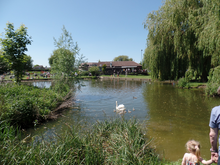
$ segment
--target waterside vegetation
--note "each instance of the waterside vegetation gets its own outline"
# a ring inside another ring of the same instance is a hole
[[[51,112],[59,105],[68,97],[69,97],[72,89],[68,84],[58,82],[48,89],[46,88],[40,88],[32,86],[21,84],[14,84],[12,83],[2,84],[0,90],[0,125],[3,123],[8,123],[11,125],[17,126],[21,128],[32,127],[36,124],[42,121],[47,120]]]
[[[65,133],[57,135],[56,132],[49,142],[45,137],[32,138],[28,136],[22,140],[18,133],[15,137],[15,131],[5,124],[5,131],[0,131],[1,136],[0,147],[0,163],[3,164],[72,164],[133,164],[166,165],[177,164],[181,162],[172,163],[159,158],[155,151],[150,145],[151,139],[147,139],[142,129],[142,125],[135,120],[124,120],[121,118],[102,122],[98,122],[91,128],[83,128],[78,125],[68,126],[70,128]],[[37,141],[33,139],[39,139]]]

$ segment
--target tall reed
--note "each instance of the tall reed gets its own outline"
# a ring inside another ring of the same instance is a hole
[[[21,140],[18,138],[10,139],[10,143],[7,144],[2,141],[0,143],[0,164],[89,164],[101,164],[135,164],[139,165],[146,164],[153,165],[172,164],[172,163],[160,159],[155,150],[150,147],[151,140],[146,138],[142,131],[141,126],[135,119],[129,120],[115,119],[113,120],[107,120],[103,122],[98,122],[90,129],[81,129],[77,126],[69,126],[69,130],[62,134],[55,134],[55,137],[50,141],[42,139],[37,142],[30,137]]]

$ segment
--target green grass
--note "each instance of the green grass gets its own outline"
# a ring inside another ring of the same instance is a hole
[[[119,118],[114,120],[107,120],[103,122],[98,122],[90,128],[83,128],[78,125],[68,126],[70,128],[65,133],[61,134],[54,133],[54,137],[50,141],[46,141],[42,134],[41,141],[34,142],[33,138],[29,137],[22,139],[19,136],[13,137],[4,136],[4,141],[0,141],[0,164],[68,164],[84,164],[88,165],[92,164],[103,165],[101,164],[112,165],[124,164],[147,165],[173,165],[179,162],[171,162],[163,160],[157,155],[155,150],[150,146],[152,139],[148,139],[143,133],[141,124],[134,120],[123,120],[123,118]],[[8,133],[12,134],[13,132],[9,129]],[[7,134],[6,130],[5,134]]]
[[[191,82],[189,83],[190,87],[192,87],[196,88],[200,86],[206,86],[207,84],[208,83],[204,83],[200,82],[202,83],[198,82]]]

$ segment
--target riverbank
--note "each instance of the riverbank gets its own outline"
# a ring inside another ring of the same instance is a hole
[[[120,80],[137,81],[142,81],[147,82],[156,81],[158,80],[152,80],[151,76],[149,75],[119,75],[119,77],[111,75],[103,75],[99,76],[79,76],[71,78],[73,79],[82,79],[86,80],[93,79],[116,79]],[[187,89],[194,88],[206,88],[207,84],[208,83],[196,82],[189,82],[189,87],[187,87]],[[51,81],[54,79],[52,78],[42,78],[42,77],[39,79],[28,79],[24,78],[23,77],[22,82],[39,81]],[[159,82],[164,83],[171,83],[178,84],[178,81],[172,80],[167,80],[163,81],[159,81]],[[9,79],[7,77],[5,81],[4,79],[4,82],[11,82],[13,81]]]
[[[149,76],[143,75],[130,75],[124,76],[126,75],[120,75],[118,78],[117,76],[115,77],[113,76],[103,75],[98,78],[105,79],[112,79],[123,80],[134,81],[138,81],[151,82],[153,81],[151,77],[152,76],[147,75]],[[190,82],[189,85],[190,87],[186,89],[195,88],[206,88],[207,83],[194,82]],[[170,80],[166,80],[164,81],[160,81],[158,82],[165,83],[178,84],[178,81]],[[154,81],[156,81],[155,79]]]
[[[64,82],[57,81],[52,88],[40,88],[23,84],[18,85],[13,83],[4,83],[1,85],[0,92],[0,122],[3,123],[5,122],[11,125],[20,127],[21,128],[25,128],[32,127],[46,120],[55,118],[61,110],[70,107],[70,103],[72,103],[72,89],[69,85]]]

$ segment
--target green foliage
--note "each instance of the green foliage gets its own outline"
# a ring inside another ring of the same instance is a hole
[[[102,72],[105,73],[106,69],[107,66],[105,65],[107,64],[103,64],[102,68]]]
[[[79,52],[80,50],[76,41],[74,44],[71,34],[66,29],[63,25],[61,37],[57,40],[54,37],[54,43],[56,48],[57,46],[57,49],[53,51],[53,53],[49,59],[49,63],[51,67],[51,71],[54,73],[57,73],[58,75],[62,74],[65,77],[67,77],[77,70],[78,66],[82,63],[84,62],[85,58],[82,54],[80,56]]]
[[[189,81],[188,81],[184,78],[180,78],[178,81],[178,82],[177,86],[183,88],[190,88],[190,86]]]
[[[190,68],[191,69],[188,69],[185,73],[185,78],[186,82],[189,82],[193,79],[194,75],[194,70]]]
[[[47,119],[49,113],[57,107],[57,106],[70,91],[70,87],[63,82],[59,84],[54,84],[54,87],[50,89],[45,88],[41,89],[36,87],[24,85],[9,84],[5,85],[0,88],[0,115],[0,122],[6,121],[12,125],[17,125],[21,127],[28,127],[33,126],[33,122],[37,119],[38,120],[43,120]]]
[[[0,50],[0,74],[1,74],[10,70],[10,64],[9,60],[5,57],[2,50]]]
[[[33,67],[33,59],[32,61],[31,56],[26,55],[25,54],[23,58],[24,66],[24,70],[31,70]]]
[[[124,55],[120,55],[120,56],[114,58],[113,61],[133,61],[133,59],[128,57],[129,56]]]
[[[99,67],[97,66],[91,66],[93,67],[89,68],[89,71],[92,75],[93,76],[99,75],[100,73]]]
[[[33,66],[35,67],[40,66],[37,64],[35,65]]]
[[[89,75],[89,71],[82,71],[80,74],[80,76],[88,76]]]
[[[76,56],[79,52],[78,44],[73,42],[73,40],[71,34],[65,28],[63,25],[61,37],[57,40],[54,37],[54,43],[56,48],[57,46],[57,49],[53,51],[53,53],[49,59],[50,67],[51,65],[51,70],[53,73],[62,74],[65,76],[63,77],[68,77],[70,74],[76,70],[74,66],[76,60]]]
[[[194,75],[196,79],[200,77],[202,81],[207,81],[208,72],[212,66],[217,66],[220,64],[219,57],[219,44],[220,46],[219,34],[220,26],[218,26],[220,22],[219,17],[219,8],[220,2],[216,0],[212,1],[200,0],[202,1],[186,0],[166,0],[160,8],[159,10],[149,13],[144,26],[148,30],[147,47],[144,53],[144,66],[150,69],[152,78],[164,80],[169,79],[178,79],[183,76],[188,68],[194,68]],[[190,78],[191,73],[187,73],[187,79]]]
[[[0,162],[2,164],[36,164],[37,161],[40,164],[108,164],[135,164],[140,165],[144,164],[157,165],[167,164],[167,162],[160,160],[154,149],[150,148],[150,140],[148,140],[142,132],[141,125],[134,120],[125,120],[117,119],[112,121],[105,121],[100,123],[96,123],[91,129],[80,129],[78,125],[69,126],[69,130],[63,134],[59,135],[55,133],[54,141],[46,141],[44,137],[38,142],[34,141],[29,143],[26,141],[30,141],[31,137],[28,136],[22,140],[18,138],[10,139],[5,139],[4,141],[0,141],[0,153],[1,157]]]
[[[209,74],[208,81],[206,89],[206,94],[209,95],[215,95],[217,94],[217,90],[220,85],[220,66],[216,67],[215,68],[210,70]]]
[[[4,57],[6,57],[11,64],[11,69],[15,71],[14,72],[16,78],[16,82],[20,82],[22,77],[22,72],[26,69],[27,63],[27,61],[31,62],[30,57],[31,56],[26,56],[25,53],[28,49],[27,50],[27,45],[30,45],[32,41],[31,42],[31,38],[27,33],[27,27],[26,27],[23,25],[19,26],[21,27],[15,31],[12,23],[7,23],[7,27],[5,30],[5,37],[0,39],[1,44],[4,52]]]
[[[61,48],[54,50],[52,57],[51,55],[51,57],[49,61],[53,60],[50,62],[51,68],[52,73],[63,74],[65,78],[66,77],[67,77],[76,70],[74,67],[75,57],[74,53],[67,49]]]

